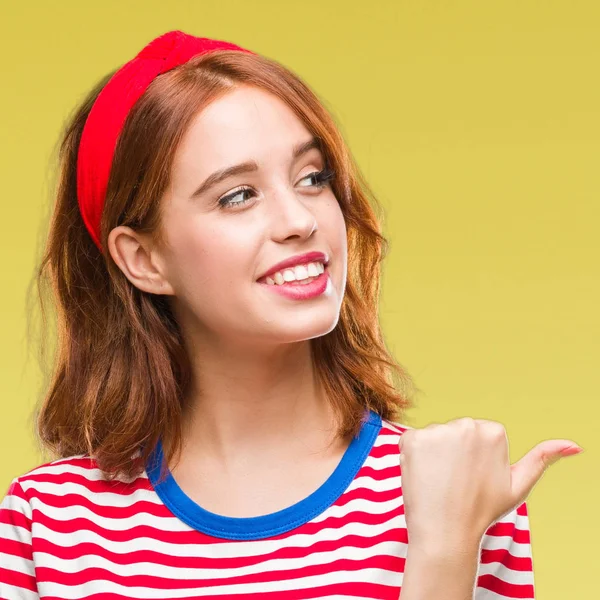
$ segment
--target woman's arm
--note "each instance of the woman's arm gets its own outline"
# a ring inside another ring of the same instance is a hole
[[[506,431],[500,423],[478,419],[462,418],[443,424],[433,424],[423,429],[405,431],[400,438],[400,460],[404,510],[409,541],[403,586],[402,600],[478,600],[476,584],[480,583],[480,597],[533,598],[532,568],[530,550],[513,555],[510,550],[523,550],[517,522],[525,523],[526,511],[524,501],[547,468],[561,458],[579,453],[582,449],[570,440],[544,440],[514,464],[510,464]],[[504,538],[503,547],[487,547],[485,572],[477,582],[482,541],[486,534]],[[501,522],[509,514],[516,518],[511,530],[500,526],[493,529],[490,524]]]
[[[480,552],[480,545],[469,541],[450,544],[446,542],[428,546],[423,545],[409,544],[401,589],[401,600],[474,600]]]
[[[525,502],[488,528],[479,545],[471,541],[457,542],[452,546],[439,540],[435,546],[428,547],[414,543],[409,543],[401,600],[427,600],[431,598],[479,600],[492,598],[510,600],[531,600],[535,598],[532,555],[527,503]]]

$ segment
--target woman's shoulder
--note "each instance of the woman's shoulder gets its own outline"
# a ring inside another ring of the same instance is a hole
[[[84,470],[88,473],[98,468],[94,460],[87,455],[81,454],[55,459],[38,464],[27,471],[14,477],[11,482],[11,486],[26,484],[26,482],[42,480],[60,475],[64,477],[67,474],[80,472]]]
[[[47,501],[54,497],[63,497],[67,494],[72,494],[73,502],[78,498],[82,501],[104,492],[134,491],[134,488],[148,488],[147,477],[145,472],[138,477],[131,479],[121,475],[111,479],[106,474],[99,466],[94,458],[86,454],[79,454],[52,460],[38,465],[20,475],[14,477],[10,483],[3,502],[8,502],[9,498],[13,497],[29,503],[33,501]]]
[[[398,436],[402,435],[405,431],[411,429],[415,428],[407,424],[382,418],[381,423],[381,433],[379,434],[385,435]]]
[[[373,461],[380,463],[382,467],[386,462],[391,460],[394,466],[398,460],[400,438],[403,433],[412,427],[407,424],[392,420],[382,418],[377,420],[380,424],[379,431],[374,439],[370,454],[365,464],[372,466]]]
[[[56,459],[42,463],[17,476],[13,479],[11,484],[24,485],[33,482],[53,481],[59,478],[64,481],[71,477],[83,476],[87,478],[98,479],[103,475],[95,459],[86,454],[80,454]]]

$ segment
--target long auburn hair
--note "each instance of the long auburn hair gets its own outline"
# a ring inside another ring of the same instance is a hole
[[[57,170],[52,212],[40,262],[33,281],[37,286],[44,329],[47,325],[44,288],[48,284],[56,311],[56,347],[53,363],[46,376],[43,397],[34,414],[36,432],[42,451],[49,450],[56,459],[89,454],[108,478],[139,476],[159,439],[163,442],[167,463],[180,454],[182,437],[182,403],[191,378],[190,360],[184,348],[181,331],[164,296],[145,293],[131,284],[109,255],[100,253],[86,229],[78,208],[76,189],[76,161],[81,134],[92,104],[115,70],[101,80],[70,117],[59,140]],[[178,145],[193,118],[210,103],[241,84],[259,87],[284,101],[320,141],[327,164],[337,173],[331,184],[343,212],[347,228],[348,260],[347,282],[338,323],[330,333],[310,340],[313,365],[338,418],[338,435],[358,434],[365,407],[392,421],[403,420],[417,386],[386,348],[379,323],[380,264],[387,251],[388,241],[381,233],[377,212],[382,210],[358,169],[334,121],[319,99],[295,73],[273,60],[256,54],[222,50],[199,56],[157,77],[130,111],[115,150],[101,223],[101,245],[106,249],[108,233],[117,225],[126,225],[161,240],[161,198],[169,183],[171,165]],[[46,356],[46,335],[41,335],[41,357]]]

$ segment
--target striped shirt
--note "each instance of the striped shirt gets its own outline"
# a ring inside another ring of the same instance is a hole
[[[332,474],[317,490],[299,502],[280,511],[257,517],[227,517],[206,511],[185,494],[171,475],[158,483],[163,448],[158,445],[140,477],[107,482],[92,457],[79,455],[50,462],[14,479],[0,506],[0,599],[82,599],[97,600],[178,598],[260,599],[359,598],[399,599],[408,544],[402,496],[398,441],[407,426],[385,420],[371,411]],[[487,529],[482,541],[475,600],[534,599],[533,569],[527,508],[525,502]]]

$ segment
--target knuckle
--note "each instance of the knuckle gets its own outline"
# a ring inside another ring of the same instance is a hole
[[[494,441],[502,441],[506,440],[506,432],[505,428],[501,423],[494,421],[486,421],[484,425],[482,430],[487,439]]]
[[[549,467],[551,463],[550,458],[546,452],[541,452],[539,459],[542,470],[546,470]]]
[[[410,441],[418,431],[419,430],[406,430],[401,436],[404,441]]]
[[[554,455],[550,452],[546,450],[541,450],[539,457],[540,465],[543,471],[547,469],[556,462],[558,461],[559,457]]]
[[[431,423],[421,430],[420,429],[421,437],[427,436],[429,440],[432,436],[436,436],[444,431],[444,425],[439,423]]]
[[[405,431],[402,435],[403,440],[401,448],[402,447],[403,452],[410,454],[418,452],[420,448],[428,446],[432,437],[432,431],[425,427],[426,428],[409,430]]]
[[[405,448],[409,446],[412,442],[415,432],[415,430],[406,430],[401,436],[400,440],[401,448]]]
[[[457,419],[452,422],[454,424],[462,430],[471,431],[475,430],[477,425],[475,421],[472,417],[464,417]]]

